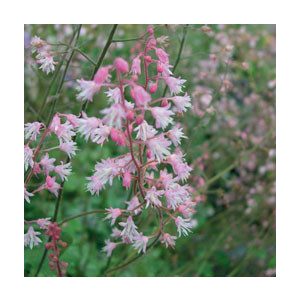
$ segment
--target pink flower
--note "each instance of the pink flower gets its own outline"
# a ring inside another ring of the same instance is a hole
[[[28,145],[24,145],[24,164],[25,170],[26,172],[29,166],[32,168],[34,166],[33,155],[33,151]]]
[[[58,190],[62,187],[55,181],[55,177],[51,177],[48,175],[47,174],[46,181],[44,187],[46,189],[52,193],[57,197],[58,197]]]
[[[136,229],[137,229],[137,226],[135,225],[131,216],[129,216],[126,222],[120,222],[119,225],[125,228],[122,231],[121,235],[125,243],[131,243],[134,241],[135,237],[139,235],[139,234]]]
[[[140,203],[137,196],[134,196],[129,202],[125,202],[128,204],[127,209],[127,210],[132,211],[136,215],[142,210],[140,206]]]
[[[81,79],[82,80],[77,80],[77,81],[79,85],[77,88],[78,92],[79,92],[76,98],[81,101],[85,101],[86,100],[92,102],[93,100],[94,95],[100,91],[101,85],[102,84],[99,84],[94,81],[88,81]]]
[[[73,127],[69,121],[67,121],[63,124],[61,124],[61,120],[59,116],[56,114],[53,118],[53,119],[49,128],[51,132],[53,132],[58,137],[60,141],[70,141],[75,134],[74,130],[73,132]]]
[[[181,204],[190,199],[190,195],[188,191],[188,186],[182,186],[177,183],[173,182],[174,183],[169,184],[166,191],[165,190],[165,194],[167,201],[167,207],[174,210]]]
[[[169,147],[171,144],[171,142],[166,139],[165,138],[161,133],[160,135],[156,136],[155,137],[148,140],[147,140],[146,144],[147,146],[159,162],[161,162],[166,156],[170,155]]]
[[[103,123],[107,125],[115,128],[120,129],[122,128],[122,123],[126,118],[126,113],[122,104],[120,103],[116,103],[111,106],[111,107],[101,110],[101,113],[105,115],[103,119]],[[133,107],[133,103],[125,102],[127,109],[131,110]]]
[[[196,204],[197,203],[187,200],[189,201],[186,201],[182,204],[178,206],[178,212],[182,214],[185,218],[189,218],[195,213],[195,209],[194,208]]]
[[[134,58],[132,62],[131,71],[132,74],[136,75],[140,75],[141,73],[141,61],[139,57],[140,56],[138,56]]]
[[[112,230],[112,232],[111,236],[115,238],[120,238],[121,236],[121,231],[117,228],[114,227]]]
[[[54,158],[49,158],[49,154],[47,152],[42,158],[39,164],[39,165],[43,167],[43,169],[45,172],[47,174],[52,171],[53,171],[55,167],[54,164],[54,162],[57,160]]]
[[[178,238],[175,236],[171,236],[171,235],[167,233],[163,233],[160,238],[161,242],[161,243],[165,244],[166,248],[168,248],[169,246],[172,248],[176,247],[175,246],[175,240]]]
[[[151,96],[146,92],[144,88],[138,85],[136,85],[133,89],[133,97],[137,106],[144,106],[149,102],[151,101]]]
[[[173,119],[169,117],[175,114],[170,110],[169,111],[170,106],[163,107],[159,107],[157,106],[155,107],[151,107],[151,111],[152,115],[156,121],[156,128],[160,128],[165,129],[168,125],[173,123]]]
[[[132,177],[130,172],[126,171],[123,175],[123,188],[124,186],[127,190],[130,187],[131,183]]]
[[[156,49],[156,54],[159,60],[162,64],[167,64],[168,66],[169,62],[169,56],[163,49],[159,48]]]
[[[102,124],[101,120],[95,117],[91,117],[89,118],[84,112],[83,114],[83,118],[81,119],[79,119],[79,125],[78,129],[77,129],[80,134],[84,136],[86,141],[88,140],[96,128],[98,128],[98,126]]]
[[[25,139],[29,139],[33,141],[35,141],[37,137],[40,133],[40,130],[43,125],[42,123],[38,122],[32,122],[34,123],[29,123],[25,124],[25,130],[24,128],[25,135]]]
[[[182,131],[183,131],[183,128],[180,128],[178,123],[172,129],[167,132],[167,136],[172,142],[176,147],[181,144],[181,139],[183,138],[187,138]]]
[[[51,223],[50,218],[40,218],[42,219],[38,219],[36,222],[39,227],[44,230],[48,228],[49,224]]]
[[[67,154],[69,158],[70,158],[76,154],[75,152],[78,150],[77,147],[76,143],[75,142],[71,140],[71,141],[60,142],[59,149]]]
[[[153,137],[154,137],[157,132],[157,131],[154,127],[150,125],[144,120],[141,124],[134,129],[134,131],[137,131],[137,135],[136,138],[141,140],[145,141]]]
[[[120,103],[121,101],[121,93],[119,87],[117,87],[113,89],[110,89],[106,92],[105,93],[109,99],[109,102],[112,103]]]
[[[98,176],[94,175],[86,178],[90,181],[87,185],[87,189],[92,195],[96,194],[99,195],[99,191],[102,190],[103,186],[103,184],[99,178]]]
[[[149,238],[145,236],[142,234],[138,234],[135,238],[133,245],[133,246],[138,252],[139,254],[142,251],[144,254],[146,251],[146,249]]]
[[[129,71],[129,66],[127,62],[122,58],[118,57],[120,58],[116,58],[114,62],[114,65],[118,72],[119,71],[121,73],[128,73]]]
[[[111,67],[109,66],[105,67],[103,67],[99,68],[99,69],[95,75],[93,79],[94,83],[98,85],[100,85],[104,84],[104,83],[109,81],[110,75],[109,76],[109,71]]]
[[[30,197],[34,196],[34,194],[27,191],[25,187],[24,188],[24,198],[28,204],[29,202],[30,204]]]
[[[54,171],[61,179],[62,181],[67,180],[67,176],[69,176],[70,175],[72,170],[71,165],[71,163],[63,164],[63,162],[60,163],[62,164],[55,166]]]
[[[58,63],[54,62],[54,57],[49,54],[44,53],[44,54],[39,55],[36,57],[40,59],[37,60],[37,63],[41,65],[39,69],[40,69],[47,74],[47,75],[55,70],[55,65]]]
[[[110,135],[112,139],[117,145],[121,146],[125,146],[126,144],[126,138],[123,132],[119,130],[112,128],[111,127]]]
[[[178,175],[179,179],[184,180],[186,180],[190,175],[191,170],[192,172],[192,168],[184,161],[184,157],[182,153],[183,152],[178,151],[176,154],[172,154],[167,157],[167,162],[172,165],[173,170],[176,175]]]
[[[191,230],[190,230],[193,226],[189,219],[183,219],[182,217],[178,216],[175,220],[175,224],[176,224],[179,237],[181,237],[182,233],[185,236],[187,236]]]
[[[112,253],[112,251],[116,248],[117,244],[118,243],[111,242],[110,240],[106,240],[105,243],[105,248],[104,246],[102,251],[105,252],[106,252],[107,257],[110,257]]]
[[[92,129],[91,136],[91,140],[96,143],[102,145],[103,145],[104,142],[107,141],[112,129],[111,127],[104,125],[99,125],[99,127],[93,130]]]
[[[146,194],[145,199],[147,201],[146,208],[151,204],[153,206],[159,207],[163,205],[159,199],[163,194],[164,196],[164,191],[162,190],[157,190],[155,186],[152,186],[152,188],[148,190]]]
[[[159,180],[162,182],[164,189],[168,189],[167,188],[170,184],[174,182],[173,177],[174,176],[166,171],[168,170],[162,170],[161,169],[160,174]]]
[[[170,99],[174,102],[176,109],[177,112],[182,113],[187,111],[187,108],[191,107],[191,97],[186,94],[183,96],[176,96]]]
[[[116,220],[120,215],[121,217],[122,212],[121,209],[117,208],[110,208],[105,210],[108,212],[106,218],[105,216],[105,220],[107,220],[111,219],[111,225],[114,225]]]
[[[24,234],[24,245],[25,247],[29,246],[31,250],[34,247],[32,246],[36,246],[43,241],[37,236],[41,234],[42,233],[34,231],[34,228],[31,226],[30,226],[26,234]]]
[[[183,84],[187,81],[185,80],[169,76],[165,76],[164,79],[170,90],[171,94],[176,94],[174,95],[181,93],[182,91]]]

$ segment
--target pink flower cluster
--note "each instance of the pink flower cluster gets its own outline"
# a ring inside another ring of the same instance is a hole
[[[103,250],[110,256],[113,250],[121,243],[130,244],[139,252],[145,252],[150,239],[160,238],[161,242],[167,247],[175,247],[176,235],[166,232],[166,223],[173,222],[177,229],[178,236],[187,235],[193,226],[191,219],[195,204],[190,195],[190,188],[185,182],[188,178],[192,169],[185,160],[185,156],[179,148],[182,138],[186,138],[179,123],[175,122],[174,117],[183,113],[191,106],[191,98],[183,90],[184,79],[174,77],[172,73],[168,55],[164,49],[158,47],[153,27],[149,26],[147,39],[143,50],[134,54],[131,64],[122,58],[116,58],[112,65],[100,68],[92,81],[78,80],[78,100],[92,102],[95,96],[103,88],[111,105],[100,112],[103,117],[88,117],[84,112],[78,122],[77,130],[85,139],[101,145],[111,139],[117,145],[124,148],[124,154],[113,158],[104,159],[95,165],[94,173],[88,179],[87,188],[92,195],[97,194],[107,185],[112,185],[115,178],[121,178],[125,188],[133,187],[133,195],[130,201],[125,203],[126,207],[112,208],[107,209],[107,218],[113,226],[112,240],[107,240]],[[142,214],[150,210],[157,211],[159,217],[158,228],[155,232],[145,234],[136,224],[136,219]],[[171,96],[157,97],[159,86],[167,85]],[[112,74],[117,78],[115,83],[111,82]]]
[[[56,114],[48,127],[39,122],[27,123],[25,126],[24,165],[27,174],[24,185],[24,199],[30,204],[30,199],[36,193],[46,190],[53,194],[57,197],[61,187],[58,181],[64,182],[72,171],[71,164],[61,162],[55,165],[56,159],[50,156],[49,152],[56,150],[60,151],[66,154],[70,157],[74,156],[77,149],[76,143],[72,139],[76,134],[75,129],[78,125],[78,121],[76,116],[69,114]],[[58,141],[58,145],[44,150],[42,147],[47,139],[51,139],[54,135]],[[32,176],[34,176],[41,181],[39,187],[32,191],[27,190],[29,184]]]
[[[50,73],[54,72],[56,63],[54,59],[51,49],[51,47],[47,42],[36,36],[34,37],[33,37],[31,41],[32,51],[34,53],[36,53],[36,58],[37,62],[40,66],[39,70],[40,69],[48,75]]]

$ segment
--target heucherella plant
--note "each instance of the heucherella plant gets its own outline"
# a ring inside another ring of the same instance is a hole
[[[189,177],[191,169],[186,162],[182,151],[178,148],[184,135],[183,130],[174,120],[175,115],[184,113],[191,105],[189,95],[183,93],[184,79],[174,77],[171,71],[172,67],[169,62],[169,56],[164,49],[158,47],[153,28],[149,25],[147,38],[143,51],[136,53],[133,58],[131,64],[121,57],[116,58],[112,65],[100,68],[92,80],[88,81],[83,79],[78,80],[77,100],[93,102],[94,95],[104,88],[111,105],[100,112],[101,116],[97,117],[93,116],[89,117],[83,112],[77,130],[86,140],[102,145],[110,139],[115,142],[117,146],[125,148],[125,153],[119,156],[102,160],[95,165],[94,172],[88,179],[87,188],[92,195],[97,194],[108,185],[112,185],[115,178],[121,178],[125,190],[133,186],[133,195],[126,207],[108,208],[106,219],[114,226],[112,235],[113,241],[107,240],[103,250],[110,256],[115,248],[121,243],[130,244],[139,252],[145,252],[151,239],[159,238],[166,247],[174,247],[176,238],[173,234],[166,232],[165,225],[172,221],[177,229],[178,236],[187,235],[193,226],[191,219],[194,210],[195,202],[191,199],[189,187],[185,182]],[[150,210],[155,210],[159,216],[158,230],[146,236],[137,226],[139,216]],[[169,89],[171,96],[155,97],[160,83],[165,83]],[[117,78],[115,82],[110,81],[112,77]]]
[[[120,57],[115,58],[112,65],[100,67],[91,80],[78,79],[76,100],[85,103],[94,101],[95,95],[103,91],[107,96],[110,106],[101,110],[99,116],[88,116],[84,110],[78,115],[56,113],[48,126],[39,122],[25,124],[24,164],[26,173],[24,188],[24,198],[29,204],[36,194],[46,190],[58,198],[62,183],[71,172],[71,159],[77,150],[75,136],[80,135],[87,141],[101,145],[111,140],[125,153],[115,157],[111,157],[97,162],[92,173],[87,178],[87,190],[93,195],[100,195],[101,190],[113,185],[114,179],[121,179],[123,188],[130,191],[130,198],[123,201],[120,207],[107,207],[104,220],[108,220],[112,227],[111,239],[106,239],[103,250],[109,258],[112,254],[113,250],[121,244],[129,244],[139,253],[145,253],[150,245],[159,240],[165,247],[175,248],[176,237],[187,236],[196,223],[192,219],[197,201],[192,198],[191,189],[186,182],[192,169],[185,160],[185,155],[180,148],[182,139],[186,139],[183,129],[176,119],[191,107],[191,97],[183,91],[186,80],[173,76],[168,53],[159,46],[153,27],[148,26],[143,50],[135,51],[141,47],[134,48],[131,63]],[[49,256],[50,261],[49,266],[61,277],[66,271],[67,264],[59,260],[60,248],[68,246],[59,239],[61,231],[55,220],[46,219],[42,228],[36,221],[24,221],[31,226],[25,236],[25,246],[33,247],[41,243],[40,232],[33,229],[34,224],[43,229],[50,240],[46,245],[47,249],[52,251]],[[157,227],[153,233],[142,222],[143,216],[154,212],[157,216]],[[69,158],[68,162],[57,164],[55,159],[50,153],[54,150],[64,152]],[[43,150],[44,141],[52,136],[56,137],[57,145]],[[40,182],[35,190],[27,189],[33,175]],[[159,96],[159,86],[168,86],[169,96]],[[36,38],[32,45],[38,50],[45,44]]]

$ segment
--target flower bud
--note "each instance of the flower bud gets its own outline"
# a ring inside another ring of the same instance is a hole
[[[162,65],[158,64],[157,65],[157,71],[158,73],[162,73],[163,72],[163,68]]]
[[[136,124],[139,125],[144,121],[144,116],[142,115],[138,115],[136,118]]]
[[[129,121],[133,121],[134,119],[134,112],[132,110],[128,110],[130,111],[127,111],[126,116],[127,120]]]
[[[168,106],[168,100],[167,99],[163,99],[161,103],[161,107],[165,107]]]
[[[150,56],[146,56],[144,57],[146,62],[151,63],[152,61],[152,57]]]
[[[149,92],[152,94],[156,92],[158,87],[157,83],[154,83],[150,85]]]
[[[129,66],[127,62],[123,59],[119,57],[115,59],[114,64],[115,68],[121,73],[128,73],[129,71]]]

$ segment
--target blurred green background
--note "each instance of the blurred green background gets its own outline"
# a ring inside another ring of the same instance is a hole
[[[170,55],[171,65],[178,59],[175,75],[186,79],[186,91],[192,97],[193,108],[177,120],[183,125],[187,138],[182,145],[188,161],[194,168],[189,182],[193,188],[193,195],[201,200],[194,217],[197,225],[188,237],[178,238],[175,249],[166,249],[159,243],[126,267],[111,272],[109,271],[137,254],[131,246],[118,246],[109,260],[101,250],[112,231],[109,223],[103,220],[103,215],[90,215],[65,223],[62,228],[62,239],[69,243],[61,258],[69,263],[67,276],[275,276],[276,253],[275,236],[275,53],[275,25],[156,25],[155,37],[164,36],[160,41]],[[51,105],[56,102],[55,111],[79,115],[81,105],[76,99],[76,79],[89,78],[94,70],[91,64],[80,52],[75,52],[70,64],[62,90],[59,94],[55,94],[61,73],[59,73],[42,110],[45,94],[54,74],[46,75],[39,70],[30,49],[30,39],[36,35],[52,44],[58,61],[62,58],[66,50],[62,44],[68,43],[77,27],[73,25],[26,25],[24,35],[25,122],[46,121]],[[96,162],[103,158],[114,157],[122,152],[110,141],[102,147],[92,143],[86,143],[80,136],[77,140],[79,150],[72,160],[73,172],[64,186],[62,201],[58,221],[85,211],[121,206],[128,198],[130,192],[124,192],[119,181],[115,180],[112,187],[108,187],[97,196],[91,196],[86,189],[86,177],[90,176]],[[108,38],[112,25],[83,25],[77,47],[93,60],[97,60]],[[55,201],[54,195],[44,192],[32,198],[31,204],[25,203],[25,220],[53,216]],[[128,60],[137,41],[131,40],[122,42],[112,42],[102,65],[111,64],[116,56],[121,56]],[[24,276],[34,276],[44,251],[44,245],[32,249],[24,248]],[[139,37],[145,32],[147,25],[118,25],[113,40],[121,40]],[[101,92],[87,108],[87,116],[100,116],[98,111],[108,105],[107,97]],[[49,268],[47,258],[38,276],[56,276]],[[144,221],[151,232],[155,225],[154,216],[149,215]],[[55,155],[57,162],[66,158],[58,151]],[[165,86],[160,86],[158,94],[162,94]],[[32,183],[32,187],[39,185],[36,179]],[[181,54],[179,48],[185,36]],[[52,146],[51,139],[46,146]]]

